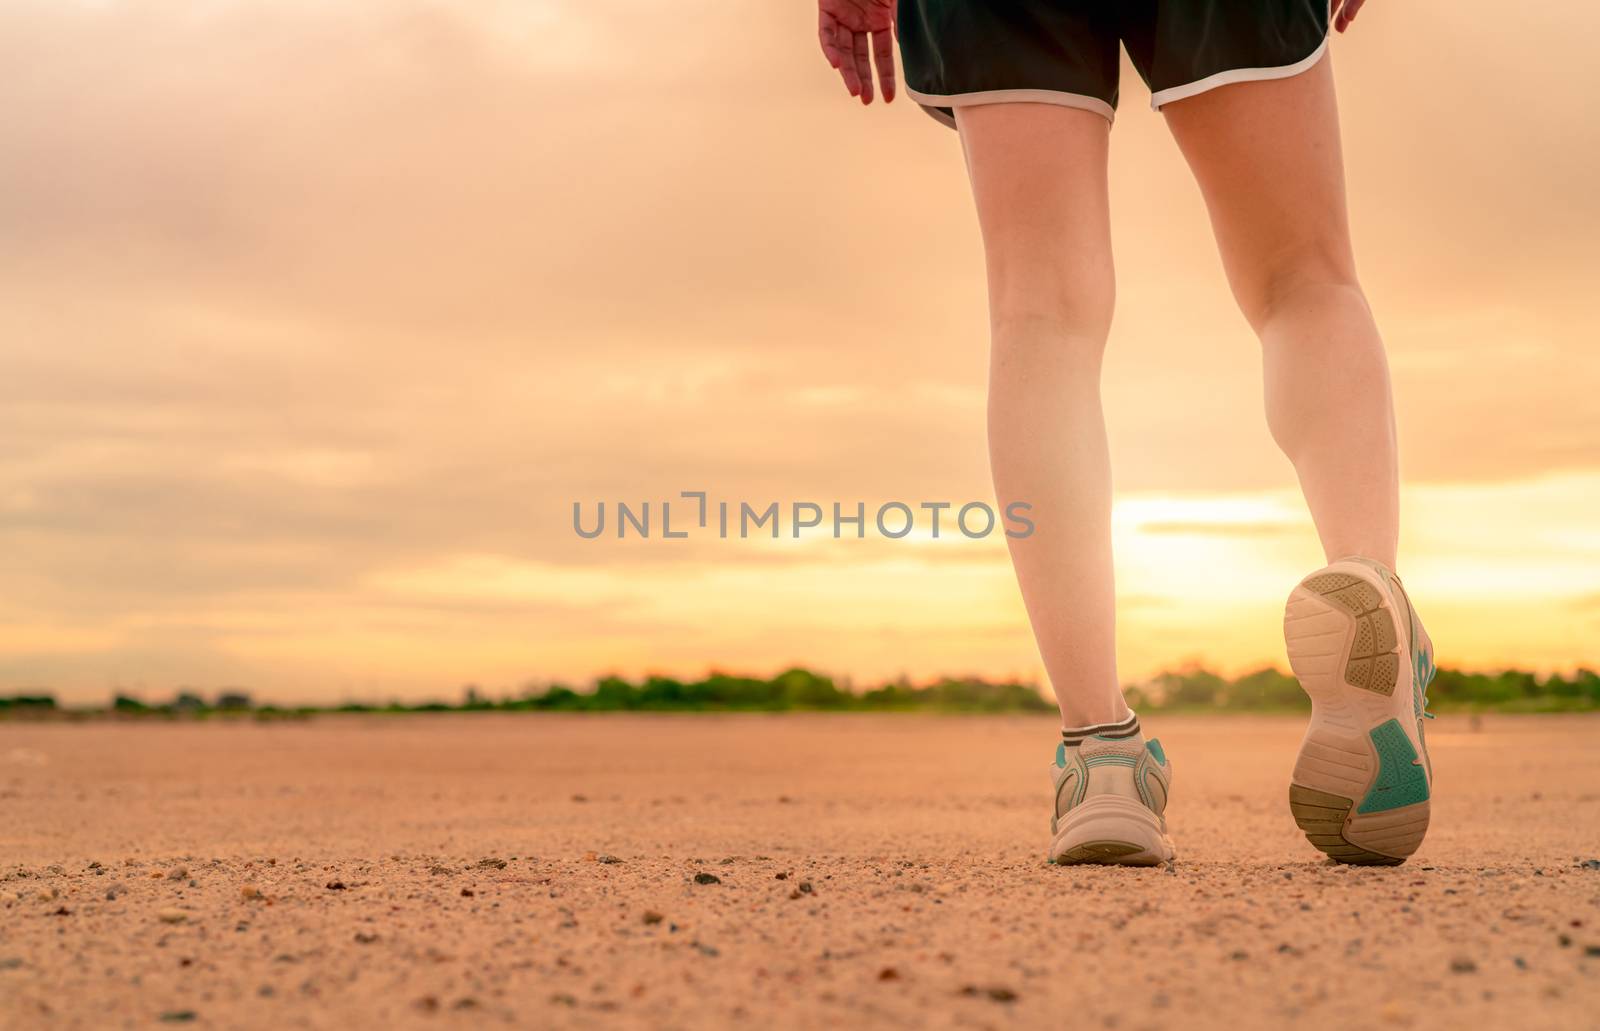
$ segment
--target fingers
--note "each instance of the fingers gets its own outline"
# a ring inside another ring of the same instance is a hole
[[[880,89],[886,103],[894,99],[898,91],[894,60],[894,36],[890,28],[869,32],[854,32],[825,9],[819,7],[818,36],[820,47],[828,63],[839,72],[849,94],[860,97],[863,104],[870,104],[874,98],[873,65],[876,64]]]
[[[1365,0],[1340,0],[1336,4],[1334,9],[1336,13],[1335,28],[1341,33],[1345,31],[1355,19]]]
[[[848,92],[853,96],[860,96],[862,85],[855,58],[854,35],[839,23],[835,17],[825,10],[819,9],[819,38],[824,55],[830,65],[839,71]]]
[[[855,73],[860,85],[860,96],[863,104],[871,104],[873,97],[873,88],[870,55],[869,33],[856,31],[853,35],[853,48]]]
[[[819,9],[819,40],[824,57],[833,68],[839,68],[842,56],[837,45],[837,23],[833,16],[824,10]]]
[[[839,71],[847,89],[851,96],[859,96],[862,91],[862,83],[855,58],[853,36],[848,30],[838,27],[835,38],[838,58],[835,66]]]
[[[873,58],[877,68],[881,92],[885,103],[891,103],[896,95],[896,78],[893,49],[893,40],[890,32],[882,30],[872,33]]]

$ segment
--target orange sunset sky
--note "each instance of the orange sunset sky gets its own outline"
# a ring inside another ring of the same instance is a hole
[[[986,330],[981,255],[955,136],[905,102],[860,109],[817,53],[811,4],[618,0],[148,0],[8,0],[0,20],[0,692],[45,687],[72,701],[102,700],[110,690],[243,685],[274,701],[448,697],[469,681],[506,693],[531,680],[724,668],[763,673],[797,662],[863,681],[906,674],[1041,675],[1000,540],[580,540],[571,529],[572,502],[657,501],[691,490],[752,502],[988,499],[983,420]],[[1595,5],[1372,1],[1334,49],[1361,272],[1392,352],[1407,486],[1402,567],[1446,665],[1550,669],[1600,663],[1600,380]],[[1278,623],[1286,591],[1321,558],[1288,467],[1264,431],[1256,345],[1228,297],[1199,197],[1143,87],[1126,66],[1111,165],[1120,298],[1104,386],[1116,473],[1121,667],[1126,680],[1193,658],[1231,672],[1282,659]]]

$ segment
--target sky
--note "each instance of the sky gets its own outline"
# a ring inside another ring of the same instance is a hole
[[[1000,538],[908,538],[584,539],[573,531],[573,505],[661,503],[689,490],[738,504],[990,500],[983,433],[986,328],[982,258],[956,137],[904,101],[862,110],[821,60],[807,4],[392,0],[0,0],[0,691],[46,688],[71,701],[239,685],[278,701],[453,697],[468,682],[494,693],[608,673],[772,672],[799,663],[857,682],[971,673],[1043,680]],[[1487,4],[1373,0],[1334,49],[1356,244],[1364,283],[1391,350],[1406,484],[1401,569],[1446,665],[1553,670],[1600,662],[1600,315],[1596,311],[1599,130],[1590,42],[1600,31],[1600,9],[1568,1],[1505,13]],[[1227,293],[1198,194],[1142,85],[1126,66],[1110,161],[1119,304],[1103,383],[1117,488],[1119,664],[1127,681],[1188,661],[1235,673],[1282,660],[1282,598],[1322,558],[1287,466],[1261,417],[1259,351]]]

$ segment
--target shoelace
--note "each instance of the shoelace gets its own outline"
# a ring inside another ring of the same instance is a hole
[[[1420,712],[1423,718],[1431,720],[1437,718],[1428,709],[1427,686],[1431,683],[1435,671],[1430,653],[1423,652],[1418,655],[1418,674],[1416,678]]]

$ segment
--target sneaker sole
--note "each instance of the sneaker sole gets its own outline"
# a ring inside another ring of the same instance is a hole
[[[1052,842],[1047,861],[1060,865],[1109,865],[1154,866],[1173,859],[1175,853],[1158,817],[1142,805],[1129,799],[1109,795],[1088,799],[1070,812]]]
[[[1373,571],[1360,563],[1336,563],[1305,578],[1292,592],[1285,609],[1284,632],[1290,665],[1313,705],[1312,717],[1296,761],[1289,791],[1290,810],[1310,843],[1337,862],[1361,865],[1396,865],[1416,851],[1427,830],[1430,810],[1428,776],[1419,762],[1419,749],[1401,724],[1411,697],[1411,656],[1399,632],[1399,618]]]

